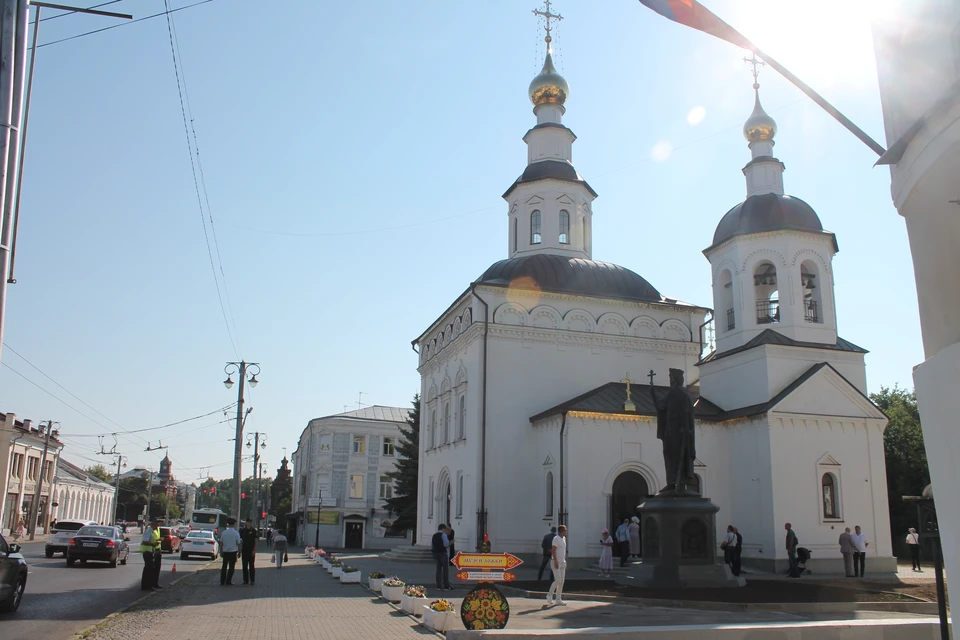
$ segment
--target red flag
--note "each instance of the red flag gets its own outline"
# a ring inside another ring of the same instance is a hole
[[[743,48],[755,50],[755,46],[737,31],[695,0],[639,0],[642,4],[671,20],[707,33]]]

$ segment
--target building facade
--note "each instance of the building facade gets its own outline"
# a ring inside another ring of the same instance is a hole
[[[55,503],[53,514],[57,520],[71,519],[90,520],[106,524],[114,522],[112,513],[116,491],[115,485],[104,482],[88,473],[81,468],[61,458],[56,469],[56,483],[54,487]]]
[[[37,516],[37,532],[46,532],[51,516],[51,498],[55,471],[63,445],[57,437],[56,429],[51,435],[45,463],[42,462],[46,432],[39,425],[35,426],[31,420],[18,421],[14,413],[0,414],[0,486],[2,490],[3,502],[0,508],[0,528],[6,534],[15,528],[21,516],[26,523],[34,502],[37,486],[41,486]]]
[[[297,448],[291,457],[293,488],[292,510],[297,523],[297,539],[300,544],[363,549],[389,549],[405,541],[406,537],[390,537],[392,518],[383,503],[393,496],[393,481],[386,474],[394,470],[397,459],[396,445],[410,410],[396,407],[373,406],[358,410],[311,420],[300,436]]]

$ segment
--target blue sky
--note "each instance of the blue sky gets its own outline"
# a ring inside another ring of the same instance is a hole
[[[173,15],[209,205],[215,224],[236,350],[227,334],[208,257],[183,125],[166,22],[158,18],[39,49],[14,287],[10,287],[5,342],[63,388],[6,348],[0,370],[0,409],[34,420],[58,419],[74,462],[105,461],[92,434],[120,432],[117,448],[135,465],[156,465],[163,452],[144,452],[148,442],[169,445],[176,475],[189,482],[206,466],[216,478],[232,474],[232,427],[220,413],[176,427],[137,435],[121,434],[215,411],[237,397],[222,386],[224,362],[240,357],[262,363],[247,429],[269,433],[264,459],[273,470],[310,419],[366,403],[406,406],[420,385],[410,344],[486,266],[506,256],[506,206],[499,196],[525,167],[523,135],[535,122],[525,88],[542,64],[543,42],[531,1],[338,3],[299,0],[275,6],[249,0],[217,0]],[[594,258],[621,264],[643,275],[664,294],[710,307],[710,267],[702,255],[722,214],[746,197],[741,169],[750,157],[740,128],[752,109],[751,79],[741,49],[665,20],[633,0],[556,1],[553,8],[565,17],[555,34],[556,62],[572,88],[564,121],[577,135],[573,163],[600,195],[594,206]],[[888,170],[872,167],[877,156],[771,69],[760,75],[762,103],[779,124],[776,153],[786,166],[785,191],[811,203],[842,248],[834,261],[840,335],[868,349],[868,385],[911,386],[911,366],[923,361],[914,280],[904,224],[890,202]],[[879,4],[856,0],[838,9],[825,0],[709,0],[705,4],[818,90],[885,147],[868,19]],[[114,24],[112,19],[76,15],[42,23],[40,43]],[[162,0],[124,0],[107,8],[146,16],[163,10]]]

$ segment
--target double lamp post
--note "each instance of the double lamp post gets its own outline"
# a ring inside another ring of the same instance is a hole
[[[224,369],[228,377],[223,383],[228,390],[234,386],[232,375],[237,373],[239,381],[236,421],[234,469],[231,505],[231,511],[237,519],[241,520],[241,482],[244,411],[244,386],[247,381],[253,389],[258,383],[257,376],[260,372],[259,363],[238,362],[228,362]],[[249,371],[250,377],[246,378]]]

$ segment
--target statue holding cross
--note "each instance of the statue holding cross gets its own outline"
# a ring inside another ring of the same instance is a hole
[[[662,441],[664,462],[667,484],[660,493],[697,493],[694,489],[697,485],[694,473],[694,462],[696,457],[695,442],[695,426],[694,405],[684,387],[684,371],[679,369],[670,369],[670,389],[663,400],[659,400],[652,382],[656,374],[651,370],[649,374],[653,403],[657,412],[657,437]]]

